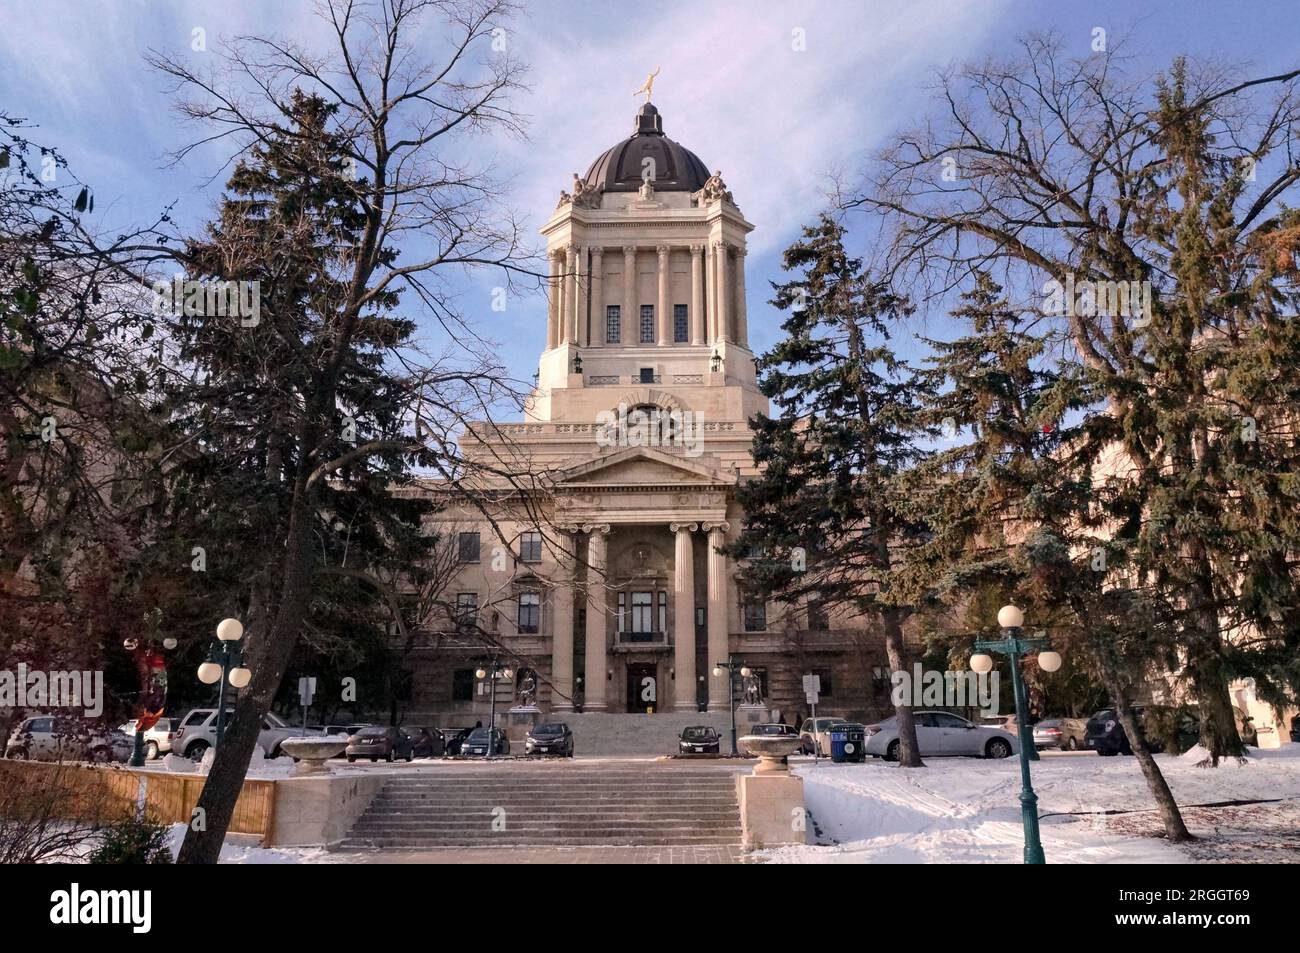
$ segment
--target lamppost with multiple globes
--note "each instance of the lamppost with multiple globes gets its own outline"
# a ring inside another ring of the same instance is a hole
[[[1001,640],[977,640],[974,646],[977,652],[970,658],[970,668],[983,675],[993,669],[993,658],[987,653],[992,652],[1008,656],[1010,662],[1020,747],[1019,755],[1022,783],[1020,797],[1024,834],[1024,864],[1045,864],[1045,859],[1039,833],[1037,798],[1031,786],[1030,761],[1038,759],[1027,717],[1028,711],[1026,691],[1020,667],[1020,658],[1037,651],[1039,667],[1048,672],[1058,671],[1062,663],[1060,654],[1050,649],[1047,638],[1025,637],[1020,633],[1024,620],[1023,612],[1013,604],[1000,608],[997,619],[1003,635]]]
[[[730,655],[725,662],[715,662],[712,673],[716,677],[721,677],[725,674],[728,680],[729,697],[731,712],[731,752],[733,756],[738,756],[736,719],[735,686],[735,678],[737,674],[742,678],[747,678],[751,673],[745,662],[735,660],[734,656]]]
[[[496,697],[496,681],[499,679],[508,681],[514,676],[510,666],[501,664],[496,656],[493,656],[488,664],[479,667],[475,674],[478,679],[488,681],[490,700],[490,719],[487,731],[488,737],[486,752],[486,758],[491,758],[494,754],[494,741]]]
[[[206,685],[219,684],[216,744],[219,746],[224,737],[226,710],[226,683],[236,689],[243,689],[251,679],[251,670],[244,666],[242,649],[239,643],[244,631],[239,619],[227,618],[218,624],[216,634],[217,641],[209,646],[208,658],[198,667],[198,679]]]

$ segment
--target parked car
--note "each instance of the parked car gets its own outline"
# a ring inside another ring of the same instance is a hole
[[[412,727],[407,729],[412,738],[414,756],[420,758],[428,758],[441,757],[445,754],[446,742],[442,732],[435,728],[419,727]]]
[[[800,731],[793,726],[780,723],[769,723],[750,726],[747,730],[745,734],[754,735],[773,735],[782,736],[801,737]]]
[[[329,736],[345,736],[350,739],[356,732],[366,727],[370,727],[372,723],[354,723],[348,724],[308,725],[308,731]],[[340,752],[335,758],[345,758],[345,752]]]
[[[461,744],[460,754],[466,757],[481,756],[486,757],[488,748],[489,736],[487,727],[479,727],[473,729]],[[504,731],[499,728],[492,728],[492,749],[494,755],[507,755],[510,751],[510,743]]]
[[[846,719],[837,717],[819,717],[815,719],[806,718],[800,730],[801,743],[800,752],[806,754],[812,754],[827,755],[830,751],[830,729],[832,725],[848,723]]]
[[[172,751],[176,730],[180,720],[176,718],[162,717],[153,726],[144,732],[144,742],[145,756],[147,760],[155,760]],[[119,730],[128,737],[134,751],[134,736],[136,732],[136,721],[131,721],[119,726]]]
[[[1073,751],[1082,749],[1085,744],[1086,720],[1074,718],[1050,718],[1040,721],[1034,725],[1032,730],[1035,747],[1040,750],[1051,748]]]
[[[173,750],[192,760],[201,760],[205,752],[215,744],[217,732],[217,708],[202,708],[192,710],[183,717],[173,740]],[[290,726],[276,715],[269,713],[264,717],[257,743],[268,759],[280,756],[280,744],[284,739],[302,735],[302,729]],[[227,709],[227,721],[233,716],[234,708]],[[308,735],[318,735],[322,733],[308,729]]]
[[[26,718],[12,729],[5,746],[5,757],[20,760],[122,762],[128,760],[132,752],[133,740],[119,729],[104,730],[69,718],[43,715]]]
[[[1004,758],[1019,752],[1019,742],[1015,735],[1000,728],[979,725],[953,713],[934,710],[922,710],[912,712],[915,721],[918,746],[922,757],[964,756],[994,758]],[[865,749],[867,754],[893,761],[898,760],[900,748],[897,715],[866,727]]]
[[[359,758],[367,758],[376,763],[381,757],[390,763],[399,758],[411,762],[414,757],[414,746],[412,737],[405,729],[392,726],[367,726],[360,729],[350,737],[345,753],[348,762],[354,762]]]
[[[1087,750],[1096,750],[1100,756],[1132,755],[1132,748],[1115,709],[1109,708],[1097,712],[1087,721],[1085,733],[1084,745]],[[1147,741],[1148,749],[1154,753],[1162,752],[1163,746],[1149,737]],[[1133,707],[1134,717],[1140,719],[1144,718],[1144,710],[1140,707]]]
[[[679,736],[679,754],[718,754],[720,749],[720,736],[716,729],[710,726],[688,726],[682,730]]]
[[[571,730],[566,723],[543,723],[533,727],[528,733],[525,743],[525,754],[530,755],[550,755],[574,757],[574,738]]]
[[[447,756],[459,756],[464,742],[475,729],[474,727],[452,727],[441,729],[446,743],[445,752]]]

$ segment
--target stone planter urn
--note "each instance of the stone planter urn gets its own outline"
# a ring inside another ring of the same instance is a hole
[[[329,769],[327,763],[329,759],[343,752],[348,743],[345,737],[291,737],[281,742],[280,747],[283,752],[298,761],[295,770],[295,775],[307,775],[328,773]]]
[[[790,769],[785,759],[799,749],[800,739],[798,735],[747,735],[738,739],[738,746],[748,754],[755,755],[760,759],[754,769],[753,774],[788,773]]]

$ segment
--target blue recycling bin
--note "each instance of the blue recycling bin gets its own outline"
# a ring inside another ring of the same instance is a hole
[[[865,726],[853,724],[838,724],[831,727],[830,731],[831,743],[831,759],[833,763],[860,762],[865,761]]]

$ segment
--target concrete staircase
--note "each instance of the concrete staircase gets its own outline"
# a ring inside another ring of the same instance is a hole
[[[741,835],[734,770],[721,766],[605,763],[591,766],[567,760],[526,765],[519,762],[438,769],[391,779],[340,845],[340,850],[381,848],[411,850],[451,847],[558,846],[739,846]]]
[[[596,755],[672,755],[677,753],[678,736],[683,728],[693,725],[711,725],[723,736],[723,753],[730,751],[730,712],[664,712],[651,715],[609,712],[605,713],[556,713],[551,719],[568,723],[575,736],[575,751],[579,756]],[[739,734],[744,734],[744,726],[740,726]]]

